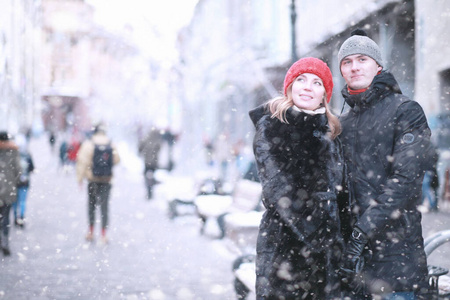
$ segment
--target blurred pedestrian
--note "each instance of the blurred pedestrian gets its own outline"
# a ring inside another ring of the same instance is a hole
[[[16,143],[19,148],[21,174],[18,181],[17,186],[17,201],[13,204],[13,208],[14,224],[22,229],[25,225],[25,220],[26,202],[30,185],[30,178],[31,174],[34,170],[34,165],[32,157],[28,149],[27,144],[25,137],[18,135],[15,139]]]
[[[170,173],[171,172],[175,166],[173,155],[173,148],[178,137],[178,136],[171,131],[169,127],[167,129],[163,131],[162,136],[163,140],[167,143],[168,147],[168,162],[167,169]]]
[[[67,162],[72,165],[76,163],[77,159],[77,155],[79,150],[81,146],[80,137],[79,139],[78,134],[73,134],[69,142],[69,144],[67,148]]]
[[[144,178],[147,191],[147,199],[152,199],[153,195],[153,187],[156,183],[155,172],[159,167],[159,154],[163,141],[163,137],[160,131],[156,128],[152,127],[146,135],[139,143],[138,148],[139,154],[143,157],[144,165]]]
[[[430,211],[434,212],[438,211],[438,196],[439,180],[437,172],[438,153],[434,149],[433,156],[433,163],[430,169],[426,170],[423,181],[422,188],[422,199],[421,204],[425,206],[425,200],[428,199],[429,207]]]
[[[348,186],[353,220],[349,230],[342,232],[347,241],[341,272],[350,299],[417,299],[428,290],[428,272],[421,225],[421,214],[417,208],[420,201],[424,173],[432,163],[430,132],[426,117],[420,105],[402,94],[399,86],[393,75],[384,69],[384,64],[379,46],[362,30],[354,30],[351,35],[341,46],[338,53],[340,71],[346,83],[342,91],[345,101],[350,107],[349,111],[341,116],[342,130],[341,138],[348,175]]]
[[[316,58],[309,57],[300,59],[289,68],[284,81],[284,94],[253,110],[249,114],[256,128],[253,147],[258,169],[258,173],[263,189],[263,203],[266,209],[260,224],[257,244],[256,267],[256,289],[257,299],[340,299],[340,280],[338,276],[339,262],[344,246],[341,234],[337,196],[339,188],[343,185],[343,161],[339,139],[340,127],[339,120],[331,112],[328,105],[332,95],[333,83],[331,71],[324,62]]]
[[[104,244],[108,243],[106,234],[109,223],[109,217],[108,213],[109,199],[113,174],[113,166],[120,162],[120,158],[118,152],[108,136],[106,134],[106,128],[104,124],[99,124],[94,127],[94,132],[91,138],[84,141],[79,150],[77,156],[76,170],[78,183],[81,189],[84,178],[88,181],[88,214],[89,228],[86,237],[86,241],[94,241],[94,235],[95,213],[97,207],[100,206],[101,215],[101,242]]]
[[[450,190],[448,189],[449,183],[448,179],[448,175],[450,171],[450,112],[443,112],[438,115],[437,136],[437,145],[439,156],[437,167],[439,182],[438,197],[443,206],[447,206],[450,202]]]
[[[213,155],[214,147],[212,142],[208,136],[204,136],[203,141],[204,149],[205,151],[206,163],[208,167],[212,167],[214,164]]]
[[[64,138],[61,142],[60,144],[59,151],[60,166],[64,171],[66,167],[68,162],[68,144],[66,139]]]
[[[5,131],[1,131],[0,134],[0,245],[4,256],[8,256],[11,255],[11,251],[9,247],[10,214],[12,204],[16,201],[17,193],[17,185],[20,175],[20,160],[18,147],[11,139],[12,137]]]
[[[52,153],[54,151],[54,147],[56,142],[56,137],[54,132],[52,131],[50,131],[49,136],[49,142]]]
[[[219,177],[222,182],[226,182],[228,178],[228,173],[229,163],[232,157],[232,146],[229,139],[229,134],[225,132],[221,132],[217,137],[214,144],[214,157],[216,162],[219,169]]]

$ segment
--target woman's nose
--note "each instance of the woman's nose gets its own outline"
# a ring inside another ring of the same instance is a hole
[[[311,90],[312,88],[312,83],[308,81],[309,82],[305,82],[304,87],[304,89]]]

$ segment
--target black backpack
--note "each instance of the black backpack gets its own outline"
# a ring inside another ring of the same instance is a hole
[[[94,154],[93,157],[92,172],[95,177],[99,177],[112,176],[113,158],[113,150],[110,144],[105,145],[101,145],[95,144]]]

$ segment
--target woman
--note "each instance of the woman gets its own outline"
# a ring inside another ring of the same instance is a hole
[[[27,145],[25,137],[19,134],[16,138],[16,143],[19,148],[19,153],[21,170],[21,174],[18,181],[17,186],[17,201],[13,205],[14,224],[20,228],[24,228],[25,224],[25,219],[26,202],[30,185],[30,178],[31,174],[34,170],[34,165],[33,160],[30,153],[27,148]]]
[[[253,147],[263,188],[263,200],[266,210],[260,225],[257,246],[256,271],[257,275],[256,290],[258,299],[340,299],[340,283],[338,275],[338,265],[343,248],[337,199],[337,194],[343,185],[343,163],[338,136],[341,130],[339,120],[330,111],[328,107],[333,87],[332,74],[327,65],[319,59],[309,57],[300,59],[289,68],[284,81],[284,94],[253,110],[249,114],[256,128]]]

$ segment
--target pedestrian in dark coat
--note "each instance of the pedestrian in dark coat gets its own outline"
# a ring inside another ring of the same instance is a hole
[[[416,206],[421,200],[421,195],[423,176],[432,163],[432,149],[430,139],[430,132],[425,115],[420,105],[402,94],[398,84],[392,74],[383,70],[383,63],[378,45],[366,35],[365,31],[359,30],[343,43],[339,51],[340,70],[347,84],[341,92],[350,110],[341,117],[343,131],[341,137],[348,174],[350,200],[353,219],[353,231],[344,233],[344,237],[349,237],[343,259],[342,276],[350,285],[352,299],[423,299],[431,299],[421,295],[427,291],[427,264],[422,235],[421,222],[421,215]]]
[[[20,170],[20,161],[18,148],[16,144],[11,140],[11,136],[5,131],[1,131],[0,134],[0,245],[4,256],[9,256],[11,253],[9,246],[10,211],[12,205],[16,200],[17,189],[16,187],[21,173]]]
[[[162,146],[163,141],[163,137],[160,131],[156,127],[152,127],[148,133],[139,143],[138,148],[139,152],[143,157],[145,170],[149,170],[156,171],[159,167],[159,153]]]
[[[139,154],[143,157],[144,165],[144,175],[145,183],[147,191],[147,199],[152,199],[153,195],[153,187],[156,183],[155,172],[159,167],[159,156],[163,141],[163,136],[161,132],[156,127],[152,127],[148,133],[139,143],[138,148]]]
[[[257,280],[256,285],[257,299],[340,299],[340,281],[338,275],[338,265],[344,245],[340,232],[340,222],[337,199],[337,193],[342,187],[344,165],[338,135],[340,131],[339,121],[330,111],[328,107],[332,92],[333,85],[331,72],[324,62],[315,58],[302,58],[291,66],[286,75],[284,83],[284,94],[249,112],[256,129],[253,146],[259,175],[263,189],[263,203],[266,209],[260,224],[257,246],[256,269]]]

